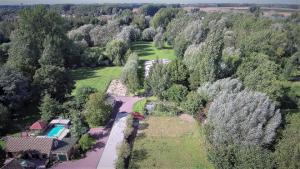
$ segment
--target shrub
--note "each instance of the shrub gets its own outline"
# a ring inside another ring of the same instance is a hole
[[[88,134],[84,134],[84,136],[83,134],[79,141],[80,149],[81,147],[82,151],[86,152],[86,151],[91,149],[96,142],[95,139]]]
[[[165,96],[167,99],[168,100],[173,101],[179,104],[182,100],[183,101],[188,93],[188,89],[185,86],[181,85],[175,84],[173,85],[166,91]]]
[[[190,115],[195,115],[205,103],[204,99],[200,96],[197,92],[191,91],[186,97],[185,101],[181,103],[181,106],[185,113],[192,114]]]
[[[118,158],[115,165],[116,165],[116,169],[127,169],[128,165],[128,161],[130,156],[130,145],[126,142],[124,141],[120,146],[118,150]]]

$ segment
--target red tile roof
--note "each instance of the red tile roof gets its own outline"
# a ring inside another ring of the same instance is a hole
[[[35,123],[31,125],[30,129],[33,130],[39,130],[43,129],[47,127],[47,124],[45,122],[41,121],[39,121],[35,122]]]
[[[8,137],[6,141],[6,151],[9,152],[15,153],[27,151],[37,151],[44,154],[48,154],[49,155],[52,149],[53,145],[53,139],[51,138],[43,138],[25,137]]]

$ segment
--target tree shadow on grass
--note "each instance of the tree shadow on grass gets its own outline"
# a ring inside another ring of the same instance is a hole
[[[80,68],[72,70],[71,73],[73,80],[80,80],[94,78],[98,77],[100,76],[96,75],[97,71],[104,68],[105,67],[101,67],[91,68],[86,67],[84,68]]]

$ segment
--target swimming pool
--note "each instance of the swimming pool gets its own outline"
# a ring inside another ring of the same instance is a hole
[[[58,137],[64,129],[64,126],[62,125],[57,125],[51,129],[47,134],[48,137]]]

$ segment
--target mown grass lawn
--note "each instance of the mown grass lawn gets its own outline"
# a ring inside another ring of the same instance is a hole
[[[137,53],[141,60],[146,60],[163,59],[168,59],[173,60],[176,58],[174,50],[173,51],[172,47],[166,45],[165,48],[161,49],[157,49],[152,42],[139,41],[139,42],[134,43],[131,48],[133,51]]]
[[[147,99],[143,99],[141,100],[140,100],[135,103],[134,103],[133,107],[133,111],[136,112],[140,112],[138,113],[144,114],[144,109],[147,102]]]
[[[132,168],[149,169],[194,169],[206,169],[213,168],[207,158],[207,153],[205,147],[205,142],[203,134],[203,129],[198,126],[196,122],[192,123],[187,122],[183,121],[177,117],[157,117],[151,116],[144,122],[146,123],[143,135],[137,137],[134,143],[132,158],[130,165],[132,165]]]
[[[92,87],[97,89],[98,91],[105,92],[107,88],[111,81],[111,80],[119,78],[121,73],[122,67],[99,67],[95,68],[79,68],[71,71],[72,78],[75,80],[75,88],[71,94],[76,95],[77,90],[82,87]]]

